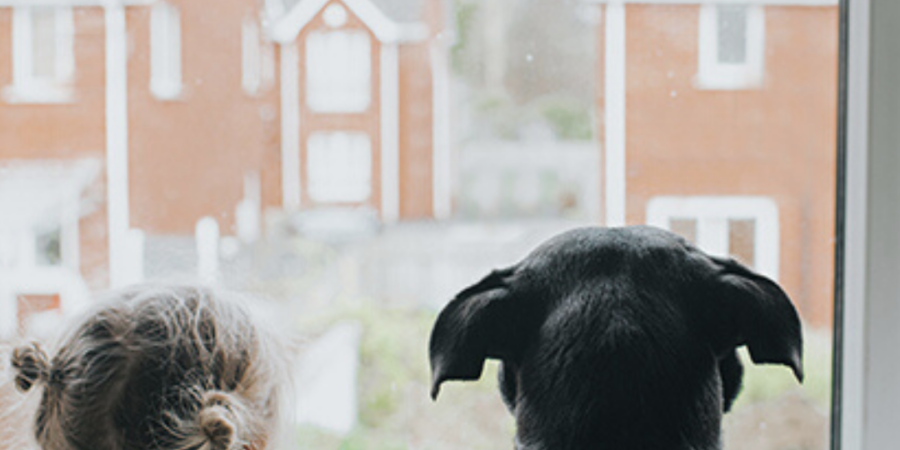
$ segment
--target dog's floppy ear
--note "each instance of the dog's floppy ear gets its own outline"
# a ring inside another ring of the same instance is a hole
[[[747,345],[753,363],[771,363],[784,365],[790,367],[798,381],[803,381],[801,323],[797,312],[787,295],[775,282],[754,272],[732,259],[711,258],[719,267],[716,282],[717,303],[724,306],[726,310],[717,309],[723,314],[720,318],[727,317],[731,319],[719,322],[718,343],[722,350],[730,351],[729,347]]]
[[[436,400],[442,382],[449,380],[475,380],[480,378],[485,358],[514,358],[522,347],[523,335],[523,309],[510,307],[514,300],[513,289],[509,282],[515,268],[494,271],[477,283],[459,293],[439,314],[432,331],[430,341],[430,360],[432,372],[432,382],[431,397]]]

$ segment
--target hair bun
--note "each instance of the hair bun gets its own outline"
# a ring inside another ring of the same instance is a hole
[[[240,426],[239,401],[229,394],[221,391],[211,391],[204,395],[201,409],[199,413],[199,422],[200,428],[207,438],[210,450],[230,450],[236,446],[239,424]]]
[[[33,342],[29,344],[18,347],[14,349],[11,360],[11,364],[18,372],[15,379],[16,385],[19,390],[26,393],[37,381],[45,382],[49,381],[50,375],[50,364],[48,356],[38,344]]]

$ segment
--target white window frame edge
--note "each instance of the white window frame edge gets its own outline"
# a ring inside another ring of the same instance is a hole
[[[47,5],[35,3],[28,5],[18,5],[13,8],[12,21],[12,84],[4,89],[3,96],[8,103],[42,104],[69,103],[74,100],[74,90],[71,83],[74,77],[74,15],[72,7]],[[33,68],[32,15],[33,7],[53,6],[55,10],[56,44],[56,59],[54,63],[58,79],[50,81],[44,80],[35,80],[30,72]]]
[[[242,23],[241,32],[242,89],[249,95],[254,96],[260,93],[262,86],[262,52],[261,31],[257,21],[251,17],[245,17]]]
[[[177,6],[163,1],[155,4],[151,7],[150,30],[150,90],[156,98],[162,100],[177,100],[183,95],[183,74],[181,13]]]
[[[779,279],[780,257],[780,230],[778,206],[775,201],[768,197],[754,196],[693,196],[687,197],[665,196],[651,198],[647,205],[647,224],[669,230],[671,218],[689,218],[698,220],[698,240],[702,240],[704,221],[712,219],[755,219],[754,244],[755,266],[757,270],[775,280]],[[723,251],[727,253],[727,246]]]
[[[746,4],[747,11],[746,62],[742,64],[723,64],[718,61],[718,25],[717,10],[723,4],[702,4],[700,8],[698,50],[698,72],[695,79],[695,86],[700,89],[709,90],[729,90],[752,89],[762,87],[765,77],[765,49],[766,31],[765,6],[760,4]]]

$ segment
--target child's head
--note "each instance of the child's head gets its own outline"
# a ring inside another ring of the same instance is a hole
[[[255,325],[249,315],[236,304],[223,300],[220,293],[197,287],[144,287],[119,294],[107,305],[87,316],[62,340],[56,353],[49,356],[37,343],[19,347],[13,351],[12,366],[17,370],[16,385],[22,391],[39,388],[43,390],[34,425],[36,438],[43,450],[94,449],[98,450],[155,449],[187,450],[264,449],[272,440],[279,421],[279,390],[283,385],[283,355],[278,352],[270,335]]]

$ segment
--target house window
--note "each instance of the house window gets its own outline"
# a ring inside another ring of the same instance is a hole
[[[662,228],[667,229],[681,235],[708,253],[719,256],[730,256],[764,274],[774,279],[778,279],[779,238],[778,209],[772,200],[764,197],[656,197],[649,202],[647,210],[647,223]]]
[[[699,47],[699,70],[696,84],[703,89],[744,89],[760,87],[764,79],[765,19],[763,5],[718,5],[708,4],[702,6],[700,12]]]
[[[348,112],[362,112],[369,106],[371,97],[371,46],[368,34],[363,31],[318,31],[310,34],[306,42],[306,66],[307,71],[306,90],[308,106],[314,111],[335,113]]]
[[[71,100],[71,84],[74,73],[73,20],[72,9],[68,7],[16,7],[13,14],[13,85],[5,91],[7,101],[18,102],[63,102]]]
[[[55,227],[45,231],[35,233],[35,263],[40,266],[60,266],[62,263],[62,235],[60,227]]]
[[[250,95],[256,95],[271,86],[274,81],[274,51],[272,46],[263,40],[258,23],[254,18],[246,18],[242,25],[242,86],[245,92]]]
[[[151,91],[158,99],[169,100],[178,98],[182,92],[181,36],[180,13],[176,7],[167,3],[162,2],[154,5],[151,12]]]
[[[372,167],[371,144],[368,136],[363,133],[341,132],[315,133],[308,140],[308,186],[310,198],[315,202],[326,203],[350,203],[363,202],[370,198],[372,191]]]

